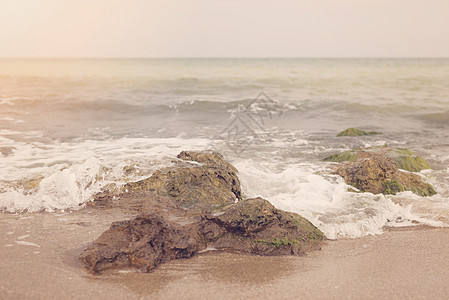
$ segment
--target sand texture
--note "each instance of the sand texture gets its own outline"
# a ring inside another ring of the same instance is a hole
[[[86,246],[108,228],[113,221],[132,217],[118,210],[103,212],[86,210],[64,214],[42,214],[22,215],[0,214],[0,299],[77,299],[84,298],[107,299],[219,299],[239,298],[278,299],[294,298],[319,299],[449,299],[449,228],[411,228],[387,231],[381,235],[349,240],[328,241],[321,250],[302,257],[267,257],[233,254],[210,251],[188,259],[175,260],[161,266],[148,274],[125,271],[109,273],[98,276],[91,275],[75,260]]]

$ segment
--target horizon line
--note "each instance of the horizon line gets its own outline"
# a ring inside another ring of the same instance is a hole
[[[4,56],[0,56],[0,59],[448,59],[449,56],[262,56],[258,57],[236,56],[166,56],[93,56]]]

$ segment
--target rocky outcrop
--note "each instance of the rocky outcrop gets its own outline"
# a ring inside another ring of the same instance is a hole
[[[241,200],[240,183],[236,175],[237,170],[217,152],[181,152],[178,156],[179,162],[173,167],[157,171],[149,178],[135,183],[128,183],[119,193],[105,191],[96,195],[94,201],[88,206],[98,209],[118,209],[139,213],[137,217],[128,221],[116,222],[95,241],[78,258],[92,272],[99,273],[109,269],[122,268],[137,268],[146,272],[165,262],[175,259],[189,257],[208,247],[212,247],[219,250],[264,255],[300,255],[312,250],[319,249],[324,237],[323,233],[307,220],[299,215],[277,209],[266,200],[259,198]]]
[[[337,134],[337,137],[346,136],[367,136],[383,134],[381,132],[377,132],[373,131],[367,132],[354,128],[347,128],[347,129]]]
[[[335,170],[335,174],[342,176],[348,184],[353,186],[362,192],[370,192],[376,194],[382,193],[395,195],[396,193],[404,191],[410,191],[421,196],[431,196],[436,193],[431,185],[422,181],[420,176],[412,173],[404,172],[399,170],[397,165],[392,158],[379,154],[363,152],[358,152],[363,154],[364,157],[358,159],[353,162],[348,162],[344,163]]]
[[[357,149],[346,151],[342,153],[333,154],[324,158],[324,161],[335,162],[342,162],[346,161],[353,162],[360,159],[372,157],[374,155],[379,155],[387,157],[393,159],[398,168],[412,172],[418,172],[425,169],[430,169],[430,167],[426,161],[421,157],[417,155],[411,151],[405,148],[394,148],[387,146],[381,146],[377,147],[374,147],[362,149]]]
[[[225,209],[216,215],[211,212],[204,213],[200,219],[196,220],[192,214],[190,223],[180,224],[179,219],[168,216],[160,212],[145,213],[129,221],[116,222],[80,255],[80,259],[93,273],[99,273],[107,269],[122,268],[136,268],[146,272],[161,264],[174,259],[191,257],[199,251],[211,247],[221,250],[262,255],[300,255],[312,250],[318,250],[324,238],[324,234],[307,220],[297,214],[276,209],[267,201],[261,198],[256,198],[242,201]]]
[[[155,192],[160,195],[174,197],[178,205],[187,208],[204,208],[213,205],[226,205],[234,203],[241,198],[240,182],[237,176],[237,171],[234,166],[225,161],[223,157],[218,153],[210,151],[200,152],[189,152],[183,151],[178,156],[178,158],[189,162],[179,162],[177,166],[155,171],[151,177],[140,181],[126,184],[123,189],[131,193],[136,192]]]

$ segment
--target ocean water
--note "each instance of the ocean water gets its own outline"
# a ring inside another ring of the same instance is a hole
[[[182,150],[213,149],[220,152],[238,168],[246,197],[262,196],[281,209],[297,212],[308,218],[330,238],[353,238],[380,233],[385,226],[405,226],[419,224],[434,226],[449,226],[449,59],[0,59],[0,210],[6,213],[83,209],[85,203],[104,186],[111,183],[120,184],[150,176],[156,169],[171,165],[174,157]],[[406,147],[424,157],[434,169],[420,172],[424,180],[434,185],[438,195],[425,198],[406,192],[391,196],[347,192],[348,187],[340,177],[328,174],[327,164],[321,160],[330,153],[387,143],[399,147]],[[337,133],[348,127],[379,131],[384,135],[361,137],[336,137]]]

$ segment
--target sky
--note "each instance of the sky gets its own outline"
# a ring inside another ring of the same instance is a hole
[[[449,0],[222,0],[0,0],[0,57],[449,57]]]

